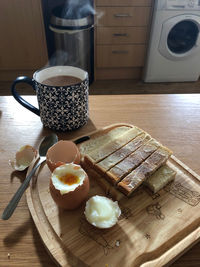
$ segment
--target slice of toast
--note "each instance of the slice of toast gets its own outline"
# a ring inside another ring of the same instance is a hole
[[[149,177],[161,166],[166,163],[167,160],[170,156],[172,152],[167,148],[162,146],[163,147],[158,148],[157,150],[135,169],[124,178],[117,184],[118,189],[128,196],[130,196],[133,191],[143,182]]]
[[[109,131],[97,136],[92,138],[87,141],[86,141],[80,145],[79,146],[79,150],[82,156],[85,155],[90,155],[91,152],[96,149],[102,146],[123,134],[127,131],[131,129],[131,127],[127,126],[120,126],[109,130]]]
[[[149,140],[151,139],[150,135],[149,135],[146,133],[142,133],[139,135],[127,144],[118,150],[114,152],[110,155],[101,161],[95,164],[94,167],[97,171],[98,172],[103,175],[111,168],[123,160],[132,153]]]
[[[106,176],[105,176],[107,180],[114,184],[116,184],[138,166],[157,149],[162,145],[154,139],[152,138],[146,143],[145,143],[141,146],[135,151],[123,160],[118,164],[117,164],[108,171],[106,172]]]
[[[92,153],[88,154],[95,164],[96,163],[100,161],[125,145],[132,140],[137,136],[142,133],[142,130],[136,127],[134,127],[127,131],[123,134],[118,137],[115,138],[110,142],[102,146],[101,145],[101,149],[98,148],[90,152]]]
[[[144,184],[151,190],[155,193],[156,193],[162,188],[170,182],[175,178],[176,172],[170,168],[166,163],[164,166],[162,166],[154,173],[148,178],[144,181]]]
[[[119,201],[125,197],[121,192],[114,187],[98,173],[93,169],[83,164],[82,166],[87,173],[89,177],[89,179],[94,179],[99,186],[101,187],[107,197],[111,197],[113,200],[118,201]]]
[[[170,157],[172,153],[173,152],[166,147],[162,146],[159,148],[152,154],[147,158],[146,162],[150,164],[151,165],[152,165],[157,169],[164,164],[169,157],[169,155]]]
[[[109,193],[110,184],[98,173],[89,165],[87,161],[82,161],[81,163],[81,167],[85,170],[90,180],[91,179],[92,179],[96,181],[97,183],[103,190],[106,195]]]

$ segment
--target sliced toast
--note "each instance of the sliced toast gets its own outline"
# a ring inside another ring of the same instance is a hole
[[[130,127],[126,126],[120,126],[109,130],[109,131],[95,137],[86,141],[79,146],[79,150],[82,156],[86,155],[90,155],[90,153],[96,149],[97,149],[112,141],[113,139],[117,138],[121,135],[125,133],[127,131],[131,129]]]
[[[172,153],[170,150],[154,139],[147,133],[137,127],[119,126],[120,130],[113,129],[103,134],[103,140],[100,135],[95,138],[85,142],[80,149],[82,157],[81,163],[91,177],[95,178],[98,184],[103,188],[106,195],[110,195],[115,199],[121,199],[122,195],[130,196],[134,190],[138,188],[143,182],[154,192],[156,192],[167,183],[173,179],[176,173],[164,165]]]
[[[119,201],[125,197],[123,193],[121,193],[118,189],[114,187],[105,179],[98,173],[93,169],[88,167],[87,165],[83,163],[82,167],[84,168],[88,175],[90,179],[94,179],[99,186],[101,187],[104,192],[106,196],[110,197],[114,200]]]
[[[166,163],[167,159],[168,159],[172,152],[168,149],[167,148],[162,146],[163,147],[158,148],[157,150],[135,169],[124,178],[117,184],[118,189],[128,196],[142,183],[149,177],[161,166]]]
[[[117,164],[108,171],[105,176],[107,180],[114,184],[116,184],[138,166],[157,149],[162,145],[154,139],[152,138],[146,143],[145,143],[139,148],[123,160],[118,164]]]
[[[124,146],[118,150],[114,152],[110,155],[101,161],[95,164],[94,167],[96,170],[98,172],[103,175],[109,170],[117,164],[123,160],[132,153],[145,143],[149,141],[151,139],[150,135],[149,135],[145,133],[142,133],[139,135],[131,141]]]
[[[144,181],[144,184],[151,190],[155,193],[156,193],[162,188],[166,185],[173,180],[176,174],[176,172],[170,168],[166,163],[164,166],[162,166],[154,173],[148,178]]]
[[[123,146],[129,142],[137,136],[143,131],[136,127],[134,127],[127,131],[123,134],[118,137],[115,138],[110,142],[102,146],[101,145],[101,149],[96,149],[89,154],[90,158],[92,158],[93,162],[96,163],[100,161],[122,147]]]

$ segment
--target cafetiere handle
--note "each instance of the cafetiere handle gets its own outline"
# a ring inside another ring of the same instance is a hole
[[[39,109],[34,106],[28,102],[23,98],[19,95],[15,88],[16,84],[21,83],[26,83],[32,86],[35,91],[34,84],[34,83],[32,79],[26,76],[21,76],[16,78],[11,87],[11,92],[13,96],[16,100],[17,101],[23,106],[37,115],[40,116],[40,112]]]

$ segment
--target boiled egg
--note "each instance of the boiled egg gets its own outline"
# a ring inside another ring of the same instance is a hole
[[[118,205],[118,203],[116,200],[115,202],[108,198],[103,196],[101,196],[97,195],[92,197],[86,202],[85,213],[84,211],[87,221],[94,226],[100,228],[109,228],[113,226],[117,223],[119,216],[121,215],[121,211]]]
[[[78,149],[78,148],[74,142],[67,140],[60,140],[48,149],[46,156],[46,162],[49,168],[53,173],[54,169],[63,164],[68,163],[72,163],[79,164],[80,162],[80,153]]]
[[[68,163],[62,165],[54,170],[51,176],[50,183],[50,192],[52,196],[52,197],[58,206],[64,209],[71,210],[77,208],[87,197],[89,190],[89,181],[87,173],[80,167],[82,166],[72,163]]]

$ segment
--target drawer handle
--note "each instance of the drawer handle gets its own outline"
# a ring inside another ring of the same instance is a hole
[[[114,17],[120,18],[123,17],[132,17],[132,15],[131,15],[127,13],[128,14],[124,13],[125,14],[121,13],[122,14],[118,13],[120,14],[114,14]]]
[[[113,50],[112,53],[115,54],[128,54],[128,50]]]
[[[127,37],[129,35],[125,33],[113,33],[113,36],[118,37],[118,36],[123,37]]]

